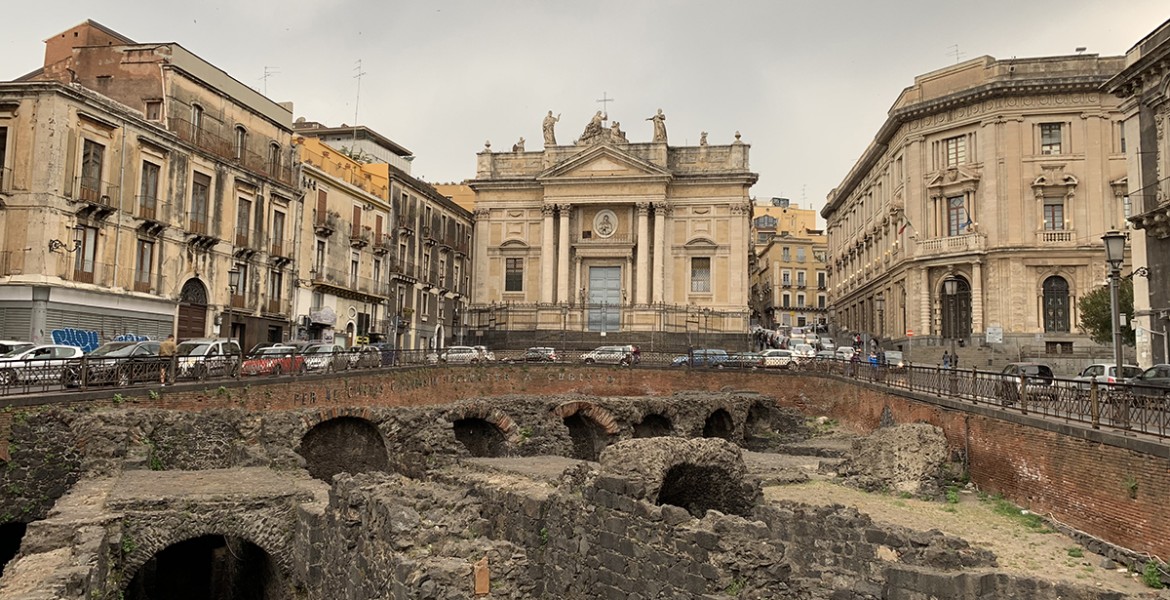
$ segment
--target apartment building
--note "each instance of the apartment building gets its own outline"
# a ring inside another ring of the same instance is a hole
[[[137,43],[90,20],[46,40],[44,66],[0,88],[0,335],[42,342],[60,337],[92,344],[122,335],[162,337],[173,331],[181,338],[220,335],[236,337],[245,345],[289,338],[292,250],[297,241],[289,224],[300,202],[291,139],[291,109],[268,99],[176,43]]]
[[[828,325],[827,251],[827,240],[824,232],[816,227],[816,210],[803,209],[782,198],[753,201],[752,237],[754,254],[751,266],[752,304],[754,324],[768,329]]]
[[[916,342],[937,343],[942,340],[1055,353],[1092,348],[1093,342],[1078,329],[1078,300],[1106,280],[1102,234],[1125,222],[1127,189],[1122,116],[1117,98],[1100,92],[1100,86],[1122,69],[1123,58],[1081,55],[999,60],[985,56],[921,75],[898,97],[873,141],[829,198],[821,214],[827,221],[832,322],[852,332],[884,333],[898,343],[913,335]]]

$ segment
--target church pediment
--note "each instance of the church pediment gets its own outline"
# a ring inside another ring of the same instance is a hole
[[[656,179],[665,181],[671,178],[670,172],[658,166],[607,145],[595,146],[553,166],[541,173],[537,179],[547,183],[554,183],[558,180],[605,179],[619,178],[626,179]]]
[[[951,167],[933,174],[927,177],[926,188],[944,188],[954,186],[973,186],[978,183],[981,177],[978,172],[963,165]]]

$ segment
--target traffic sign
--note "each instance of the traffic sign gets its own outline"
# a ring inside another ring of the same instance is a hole
[[[906,336],[909,337],[913,337],[914,333],[915,332],[911,329],[907,329],[906,332]]]

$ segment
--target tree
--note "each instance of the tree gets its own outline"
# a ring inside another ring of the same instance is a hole
[[[1081,298],[1078,304],[1080,314],[1079,327],[1081,331],[1089,335],[1094,342],[1106,345],[1112,345],[1112,317],[1109,285],[1096,288]],[[1118,292],[1119,312],[1123,315],[1133,315],[1133,285],[1131,279],[1121,279]],[[1135,331],[1127,325],[1121,325],[1121,338],[1124,345],[1135,346]]]

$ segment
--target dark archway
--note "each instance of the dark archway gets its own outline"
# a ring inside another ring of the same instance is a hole
[[[757,451],[769,448],[777,436],[772,428],[770,408],[762,402],[755,402],[750,408],[746,416],[744,427],[744,443],[748,449]]]
[[[730,413],[723,409],[717,409],[709,415],[705,422],[703,432],[703,437],[708,438],[721,438],[730,440],[734,429],[734,423]]]
[[[750,503],[745,500],[742,493],[743,481],[734,481],[726,470],[718,467],[683,463],[672,466],[667,472],[659,492],[657,501],[657,505],[671,505],[686,509],[694,517],[701,518],[712,509],[728,514],[747,516],[751,511]]]
[[[18,554],[22,540],[27,530],[27,524],[19,522],[10,522],[0,525],[0,576],[3,575],[5,566]]]
[[[306,461],[306,467],[313,477],[329,483],[335,474],[342,472],[355,473],[375,471],[390,472],[390,467],[385,443],[380,432],[371,422],[353,417],[337,417],[320,423],[306,433],[297,451]]]
[[[283,600],[291,598],[270,555],[258,546],[240,538],[217,535],[206,535],[169,546],[156,554],[139,569],[123,593],[124,600],[149,600],[159,598],[172,600]]]
[[[608,444],[608,436],[603,428],[596,422],[578,413],[564,417],[563,423],[568,428],[573,447],[573,458],[581,460],[595,461],[599,460],[600,453]]]
[[[660,414],[647,414],[642,421],[634,426],[634,438],[640,438],[664,437],[672,435],[672,424],[669,418]]]
[[[456,420],[453,426],[456,439],[463,444],[470,454],[474,457],[497,457],[505,454],[505,438],[503,432],[493,424],[484,419],[471,417]]]
[[[1070,303],[1069,284],[1062,276],[1050,276],[1043,282],[1044,332],[1066,333],[1070,331]]]

